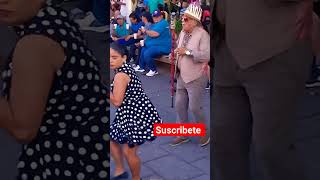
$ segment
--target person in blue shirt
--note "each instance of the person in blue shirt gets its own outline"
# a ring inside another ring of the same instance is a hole
[[[151,25],[150,30],[142,29],[141,28],[142,33],[146,34],[145,46],[142,48],[140,56],[139,65],[135,67],[135,70],[140,72],[144,72],[145,70],[145,66],[147,65],[150,70],[149,71],[146,75],[149,76],[153,76],[159,73],[157,72],[155,64],[154,59],[155,58],[163,55],[167,55],[170,54],[172,43],[171,35],[170,30],[169,23],[165,20],[163,18],[161,11],[157,10],[152,14],[155,24]]]
[[[129,46],[130,48],[129,57],[127,58],[131,61],[134,61],[136,57],[135,52],[137,48],[135,44],[136,43],[140,41],[143,37],[140,36],[140,37],[137,36],[135,40],[134,38],[134,34],[139,34],[139,30],[143,25],[143,23],[134,11],[133,13],[131,13],[129,17],[131,22],[130,33],[125,39],[125,41],[126,41],[124,45]]]
[[[127,24],[128,23],[124,22],[124,17],[121,15],[120,14],[117,18],[117,26],[113,35],[112,38],[113,41],[117,41],[121,44],[126,40],[124,40],[129,34],[129,32],[127,28],[126,29]]]
[[[154,22],[153,21],[152,15],[148,12],[143,12],[141,16],[141,19],[143,23],[143,28],[146,30],[150,30],[151,26]],[[141,52],[141,48],[142,50],[140,42],[136,42],[138,43],[135,43],[135,45],[138,49],[139,50],[138,54],[138,58],[135,59],[135,61],[134,65],[137,66],[139,65],[139,61],[140,57],[139,59]],[[141,32],[142,27],[141,27],[138,32],[138,37],[144,39],[142,40],[146,40],[146,35]]]

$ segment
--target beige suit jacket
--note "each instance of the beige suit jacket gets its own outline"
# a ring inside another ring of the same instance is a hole
[[[178,57],[178,66],[182,80],[186,83],[188,83],[199,78],[204,75],[203,69],[204,65],[208,63],[210,58],[210,38],[208,33],[201,27],[196,27],[191,34],[191,38],[186,46],[187,49],[191,50],[193,55],[189,56],[185,55]],[[182,47],[184,38],[185,32],[182,31],[179,36],[178,41],[178,46],[176,47]]]
[[[217,0],[217,15],[220,22],[225,25],[226,31],[226,43],[240,68],[245,69],[259,63],[267,60],[278,54],[287,50],[297,43],[296,36],[296,25],[297,11],[303,0]]]

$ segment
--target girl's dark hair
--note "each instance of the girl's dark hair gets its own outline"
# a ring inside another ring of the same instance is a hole
[[[153,24],[154,22],[152,16],[149,12],[144,12],[143,14],[142,12],[141,18],[142,16],[145,17],[148,21],[149,22]]]
[[[110,48],[118,52],[121,56],[126,56],[124,55],[128,56],[128,52],[125,46],[121,45],[117,42],[113,42],[110,44]]]

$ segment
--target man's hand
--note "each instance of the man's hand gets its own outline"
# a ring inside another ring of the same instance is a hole
[[[175,52],[180,56],[185,55],[187,50],[186,48],[178,48],[174,50],[176,51]]]
[[[117,41],[119,39],[116,37],[112,37],[113,42],[114,41]]]
[[[297,39],[299,40],[311,38],[312,27],[313,21],[312,12],[313,14],[313,1],[311,0],[302,0],[301,3],[299,10],[298,8],[296,24]]]
[[[129,35],[125,37],[125,41],[129,41],[129,39],[133,36]]]
[[[146,30],[145,28],[140,28],[139,30],[144,34],[145,34]]]

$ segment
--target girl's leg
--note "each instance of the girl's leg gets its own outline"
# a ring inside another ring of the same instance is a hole
[[[124,166],[123,160],[123,156],[121,148],[121,146],[115,142],[111,140],[110,142],[111,148],[110,146],[111,152],[111,154],[113,159],[115,163],[115,171],[114,176],[117,176],[121,174],[125,171]]]
[[[126,144],[123,147],[123,151],[129,166],[131,171],[132,176],[132,180],[140,180],[140,176],[141,162],[139,156],[137,154],[138,146],[131,148]]]

